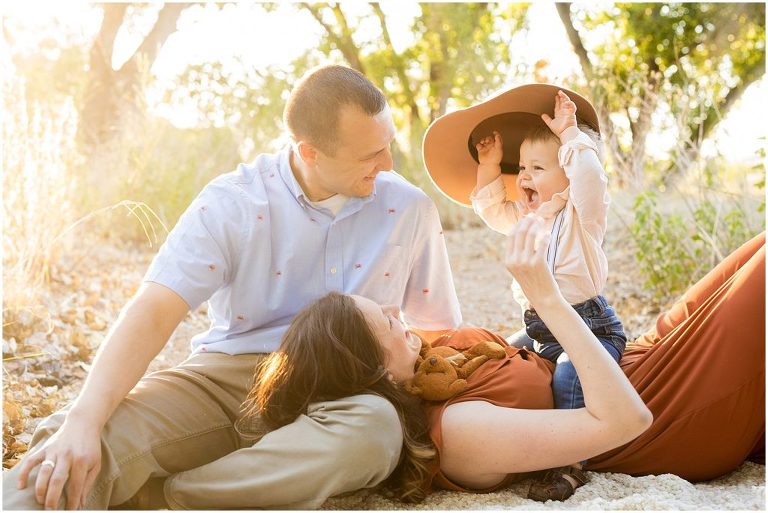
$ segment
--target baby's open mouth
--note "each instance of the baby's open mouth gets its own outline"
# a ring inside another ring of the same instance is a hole
[[[534,203],[538,200],[538,192],[531,188],[523,186],[522,190],[526,197],[526,202],[529,206]]]

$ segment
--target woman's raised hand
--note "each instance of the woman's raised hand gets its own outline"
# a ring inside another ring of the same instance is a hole
[[[535,308],[538,301],[558,295],[557,285],[547,265],[546,255],[551,233],[546,227],[542,218],[534,214],[528,214],[515,224],[508,236],[505,260],[505,266],[510,272],[521,287],[526,296]]]

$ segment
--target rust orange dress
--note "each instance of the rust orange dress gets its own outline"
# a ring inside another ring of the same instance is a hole
[[[691,481],[710,480],[733,470],[749,457],[765,458],[765,236],[764,232],[739,248],[687,291],[680,300],[658,318],[655,328],[628,345],[619,364],[654,416],[652,426],[632,442],[590,459],[586,470],[619,472],[635,475],[672,473]],[[552,364],[530,352],[508,347],[506,359],[486,362],[469,377],[467,389],[459,395],[443,403],[425,403],[431,437],[439,452],[442,445],[441,428],[442,413],[449,404],[472,400],[484,400],[496,405],[515,408],[552,408],[551,383]],[[435,340],[434,345],[448,345],[462,351],[483,340],[504,341],[499,335],[478,328],[462,328]],[[438,470],[433,483],[437,487],[456,490],[466,490],[449,480]],[[497,489],[525,476],[512,475],[492,489]]]

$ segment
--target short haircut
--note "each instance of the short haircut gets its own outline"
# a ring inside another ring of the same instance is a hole
[[[559,144],[560,140],[542,120],[540,120],[532,124],[524,134],[523,141],[538,142],[545,142],[549,140],[555,141]]]
[[[310,69],[292,89],[284,109],[283,121],[293,141],[306,140],[328,155],[334,155],[338,145],[338,124],[341,108],[347,105],[358,106],[366,115],[374,116],[383,111],[387,105],[386,99],[380,89],[361,73],[353,69],[338,65],[326,65]]]
[[[544,142],[550,139],[555,141],[559,144],[560,140],[549,128],[542,120],[528,129],[524,136],[523,141],[538,142]],[[604,163],[604,145],[600,133],[588,124],[579,121],[576,126],[589,137],[595,144],[597,148],[598,159]]]

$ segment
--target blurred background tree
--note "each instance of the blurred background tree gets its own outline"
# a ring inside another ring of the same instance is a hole
[[[598,109],[610,156],[607,166],[614,195],[636,209],[635,225],[654,218],[665,231],[663,209],[675,202],[636,201],[637,191],[674,187],[697,196],[688,213],[693,231],[678,236],[706,240],[712,255],[722,254],[732,242],[762,227],[763,220],[753,221],[751,202],[743,201],[737,216],[732,202],[761,195],[763,167],[754,163],[730,163],[728,154],[702,158],[702,150],[751,85],[765,80],[765,4],[700,3],[555,4],[555,8],[524,3],[349,3],[273,4],[99,4],[79,6],[77,23],[60,17],[3,17],[3,39],[9,60],[2,63],[6,104],[15,106],[4,136],[4,197],[13,197],[17,208],[29,194],[30,174],[34,168],[43,177],[47,163],[42,153],[27,151],[10,136],[18,122],[16,134],[35,133],[53,146],[62,139],[58,125],[36,129],[34,120],[55,119],[77,131],[66,128],[65,164],[58,176],[69,185],[66,215],[41,215],[57,234],[83,216],[128,199],[149,205],[164,225],[170,227],[208,180],[263,151],[275,151],[287,143],[282,130],[282,110],[290,85],[313,65],[331,62],[347,64],[367,74],[389,97],[398,134],[393,149],[397,170],[435,198],[447,229],[478,223],[471,211],[453,205],[434,189],[423,168],[420,145],[428,124],[447,112],[469,106],[506,87],[533,81],[555,81],[588,95]],[[90,223],[96,233],[144,238],[145,226],[106,219]],[[175,37],[193,32],[220,50],[217,55],[174,45]],[[530,42],[542,35],[553,38],[562,33],[566,42],[540,58]],[[579,65],[558,75],[550,66],[554,58],[569,56]],[[532,30],[532,12],[551,9],[544,27]],[[273,33],[267,43],[256,43],[258,32],[268,32],[271,24],[291,28]],[[285,55],[300,39],[303,45],[288,57],[256,61],[254,56]],[[719,187],[731,195],[727,201],[713,198],[710,193]],[[649,228],[635,232],[661,241],[660,235]],[[226,39],[231,31],[247,34],[248,39]],[[731,235],[715,236],[728,226]],[[661,140],[665,148],[650,148]]]
[[[655,179],[669,181],[680,177],[696,162],[701,146],[749,86],[765,75],[765,3],[618,3],[603,9],[557,3],[557,10],[586,77],[590,94],[597,105],[615,170],[621,184],[639,190]],[[654,115],[661,109],[666,110],[674,122],[672,127],[676,143],[667,162],[660,163],[650,174],[646,153],[648,134],[660,128],[654,125]],[[628,129],[622,130],[611,119],[616,113],[628,120]],[[587,41],[586,34],[606,34],[601,40]]]
[[[142,15],[148,6],[123,4],[102,4],[103,16],[100,29],[89,51],[89,73],[81,109],[79,133],[89,150],[109,142],[122,125],[128,124],[124,117],[133,114],[141,116],[146,109],[143,96],[142,74],[151,68],[170,34],[175,31],[179,14],[191,4],[172,3],[163,5],[156,14],[156,19],[133,53],[118,67],[114,68],[114,46],[119,31],[124,24],[130,24],[134,18]]]

